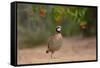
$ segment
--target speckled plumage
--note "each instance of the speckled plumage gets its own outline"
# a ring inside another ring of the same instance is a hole
[[[55,36],[51,36],[53,37],[49,39],[48,44],[48,49],[51,51],[55,51],[60,49],[62,42],[62,38],[60,37],[61,38],[57,38],[56,34]]]
[[[56,33],[56,34],[50,37],[48,41],[48,51],[47,49],[46,53],[52,52],[50,53],[52,54],[56,51],[60,49],[62,45],[62,37],[61,33]]]

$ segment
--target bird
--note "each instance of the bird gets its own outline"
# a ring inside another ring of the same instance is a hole
[[[61,48],[62,44],[62,37],[61,30],[61,26],[57,26],[56,29],[56,33],[53,35],[49,37],[48,42],[46,53],[51,53],[51,58],[53,58],[53,53],[54,55],[55,51],[57,51]]]

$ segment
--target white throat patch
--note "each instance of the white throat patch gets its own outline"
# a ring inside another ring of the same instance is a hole
[[[61,28],[57,28],[57,31],[61,31]]]

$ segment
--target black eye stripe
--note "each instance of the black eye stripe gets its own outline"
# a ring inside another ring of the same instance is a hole
[[[56,28],[57,31],[57,29],[61,29],[60,25],[59,27],[58,25]]]
[[[56,27],[59,28],[61,27]]]

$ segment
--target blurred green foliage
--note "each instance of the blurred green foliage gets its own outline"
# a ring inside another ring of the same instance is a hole
[[[92,36],[96,35],[96,31],[97,15],[97,8],[95,7],[89,7],[73,6],[67,6],[51,5],[45,5],[29,4],[18,4],[17,7],[17,23],[18,27],[17,25],[18,41],[18,46],[19,48],[32,47],[42,44],[46,43],[49,36],[55,33],[55,29],[57,25],[63,26],[62,27],[62,34],[64,37],[71,36],[77,36],[82,34],[84,38],[85,37]],[[85,24],[85,27],[84,25],[80,26],[81,24]],[[81,27],[84,27],[84,29],[81,29]]]

